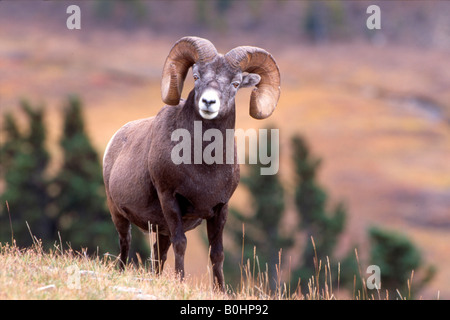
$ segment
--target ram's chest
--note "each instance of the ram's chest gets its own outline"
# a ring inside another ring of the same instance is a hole
[[[179,167],[181,182],[175,186],[173,191],[181,210],[183,216],[187,219],[199,217],[205,219],[210,217],[225,204],[228,202],[237,186],[237,182],[239,178],[235,166],[229,165],[218,165],[215,167],[210,167],[206,168],[202,165],[196,166],[191,166]]]
[[[178,191],[184,195],[196,201],[211,205],[215,205],[220,202],[228,202],[237,185],[236,177],[236,173],[233,165],[222,164],[222,165],[207,166],[199,165],[198,166],[194,165],[189,168],[183,168],[183,182]]]

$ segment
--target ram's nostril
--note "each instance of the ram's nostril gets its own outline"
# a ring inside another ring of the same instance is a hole
[[[208,100],[204,98],[203,97],[202,101],[205,105],[209,106],[216,103],[216,100]]]

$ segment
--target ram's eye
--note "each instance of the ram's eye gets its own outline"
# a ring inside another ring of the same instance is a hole
[[[199,76],[196,74],[193,75],[194,81],[195,81],[199,79]]]
[[[238,88],[240,84],[240,83],[236,81],[231,84],[235,87],[233,88]]]

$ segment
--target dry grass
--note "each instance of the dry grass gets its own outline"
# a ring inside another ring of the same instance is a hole
[[[44,252],[39,243],[30,248],[22,249],[7,244],[0,246],[0,299],[148,299],[152,300],[161,299],[223,299],[228,297],[211,289],[209,285],[202,283],[192,286],[188,281],[180,282],[172,271],[167,271],[161,276],[155,276],[147,271],[144,266],[130,267],[124,272],[120,272],[116,266],[115,259],[110,256],[87,257],[83,252],[75,252],[71,250],[62,250],[57,246],[48,252]]]
[[[277,273],[275,289],[271,289],[268,268],[262,269],[256,254],[240,266],[241,274],[240,284],[234,288],[227,284],[227,293],[218,292],[214,288],[212,281],[211,268],[207,267],[208,272],[201,277],[189,278],[181,282],[172,268],[168,268],[159,276],[150,271],[149,263],[129,264],[126,270],[122,272],[117,268],[117,257],[108,254],[101,256],[88,256],[84,251],[78,252],[71,249],[62,249],[61,244],[55,244],[52,250],[44,251],[41,241],[35,239],[34,245],[28,248],[20,248],[14,245],[0,243],[0,300],[236,300],[340,300],[344,299],[363,300],[376,300],[389,298],[389,293],[372,290],[354,290],[351,296],[339,287],[340,269],[332,270],[329,259],[322,261],[315,259],[315,274],[307,282],[307,292],[302,292],[299,281],[294,288],[289,273],[287,282],[282,281],[281,249],[279,255],[279,264],[275,266]],[[394,299],[409,299],[398,294]],[[332,279],[336,274],[338,279],[337,286]],[[366,288],[363,278],[363,287]],[[354,286],[358,285],[355,281]]]
[[[149,271],[149,267],[142,263],[138,265],[131,265],[122,273],[117,267],[117,258],[109,255],[90,257],[83,252],[76,252],[69,248],[65,250],[59,245],[55,244],[53,249],[45,252],[40,241],[36,240],[34,245],[28,248],[20,248],[13,244],[0,244],[0,299],[18,299],[22,300],[33,299],[63,300],[67,299],[96,300],[100,299],[115,300],[133,299],[154,300],[227,300],[231,299],[248,300],[291,300],[295,299],[320,300],[327,300],[336,299],[331,282],[331,273],[328,262],[324,267],[325,281],[319,281],[322,265],[321,261],[317,265],[317,273],[308,282],[308,292],[303,294],[299,288],[291,288],[289,284],[281,281],[281,274],[278,278],[275,290],[270,290],[268,271],[260,269],[258,257],[254,256],[253,261],[248,260],[241,268],[241,280],[237,289],[227,285],[227,293],[217,292],[214,288],[210,269],[200,280],[188,278],[181,282],[175,273],[170,267],[158,276]],[[277,271],[281,270],[278,264]]]

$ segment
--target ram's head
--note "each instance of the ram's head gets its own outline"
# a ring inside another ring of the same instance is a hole
[[[195,106],[200,116],[205,119],[219,118],[228,113],[230,109],[234,107],[234,99],[238,88],[256,86],[251,95],[249,112],[252,117],[258,119],[264,119],[271,115],[275,108],[280,95],[280,74],[276,63],[271,54],[260,48],[248,46],[236,47],[224,55],[218,53],[213,44],[205,39],[194,37],[184,37],[173,46],[166,60],[164,67],[161,87],[163,101],[170,106],[179,104],[185,78],[190,67],[192,67],[192,71],[195,82]]]

